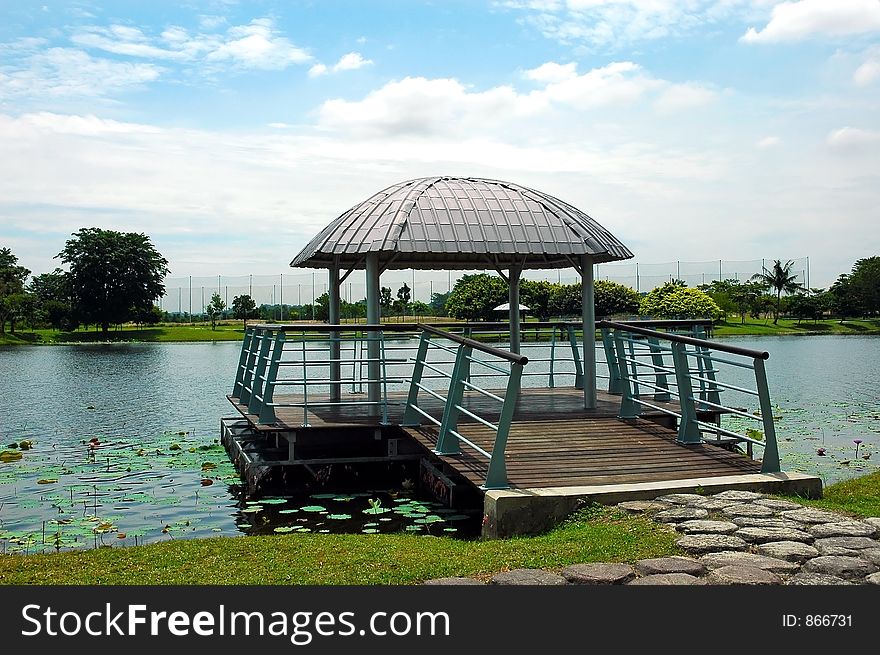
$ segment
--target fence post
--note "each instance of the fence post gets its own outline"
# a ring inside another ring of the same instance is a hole
[[[672,356],[675,370],[681,415],[678,432],[678,442],[687,444],[700,443],[702,438],[698,425],[689,368],[689,361],[684,343],[672,342]]]
[[[247,363],[254,328],[246,328],[244,336],[238,366],[236,373],[232,395],[233,397],[240,398],[246,365]]]
[[[568,336],[572,351],[572,355],[575,368],[575,377],[574,388],[579,389],[583,389],[583,369],[575,332],[574,326],[569,325],[567,328],[568,330]]]
[[[663,390],[655,390],[654,400],[667,402],[671,400],[671,396],[668,389],[667,375],[665,371],[655,369],[655,385]],[[664,367],[664,359],[662,350],[660,349],[659,340],[655,337],[649,337],[648,342],[652,355],[652,364],[656,367]]]
[[[275,337],[269,365],[266,375],[266,380],[263,386],[262,401],[259,416],[259,423],[264,424],[270,424],[276,422],[276,417],[273,404],[275,384],[276,383],[279,365],[283,352],[286,335],[283,330],[278,330]]]
[[[460,411],[457,407],[463,400],[464,386],[461,381],[468,379],[470,368],[470,358],[472,350],[471,346],[461,345],[457,353],[447,396],[447,401],[444,410],[435,451],[438,455],[452,455],[461,453],[458,437],[453,432],[457,432],[457,423]]]
[[[484,489],[500,489],[509,487],[506,466],[506,445],[521,386],[521,378],[523,370],[522,364],[512,362],[503,404],[498,423],[498,427],[485,482],[483,486]]]
[[[259,416],[262,403],[262,396],[264,385],[264,377],[269,357],[269,352],[272,345],[272,330],[265,330],[260,346],[259,354],[257,357],[252,386],[252,392],[249,399],[248,406],[248,412]]]
[[[609,373],[609,378],[608,393],[618,395],[622,393],[621,377],[617,359],[615,352],[614,340],[610,328],[602,328],[601,333],[607,366]]]
[[[257,347],[261,342],[264,337],[265,330],[261,328],[253,328],[253,334],[250,343],[242,381],[242,386],[238,401],[243,405],[248,405],[251,399],[254,376],[254,369],[256,364],[258,352]]]
[[[413,368],[412,377],[404,414],[401,425],[406,426],[417,426],[421,424],[421,416],[413,407],[418,405],[419,385],[422,378],[425,363],[430,342],[430,335],[427,331],[423,331],[421,335],[417,352]]]
[[[633,391],[626,359],[626,346],[619,332],[615,330],[614,335],[614,339],[616,354],[620,376],[620,383],[622,395],[621,399],[621,403],[618,416],[625,419],[633,418],[637,418],[640,414],[641,409],[639,404],[633,401]]]
[[[765,368],[763,359],[755,358],[754,363],[757,388],[764,431],[764,452],[762,462],[762,473],[768,473],[781,472],[780,464],[771,404]]]

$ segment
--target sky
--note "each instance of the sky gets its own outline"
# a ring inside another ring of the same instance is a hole
[[[810,258],[812,287],[827,287],[857,259],[880,253],[880,0],[626,0],[266,1],[36,2],[0,0],[0,247],[10,247],[34,273],[52,270],[67,238],[81,226],[145,232],[169,261],[172,276],[292,273],[287,264],[319,230],[354,204],[400,180],[433,175],[463,175],[507,180],[539,189],[577,206],[610,230],[645,264],[661,262]]]

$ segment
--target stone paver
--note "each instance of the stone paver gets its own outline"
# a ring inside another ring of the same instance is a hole
[[[443,578],[432,579],[424,581],[423,585],[465,586],[476,585],[483,586],[486,584],[481,581],[473,578],[463,577],[447,577]]]
[[[669,494],[657,497],[653,500],[673,504],[678,505],[685,505],[692,501],[704,499],[705,497],[698,494],[678,493],[674,494]]]
[[[825,574],[801,571],[790,578],[786,584],[791,585],[814,585],[818,586],[835,585],[851,585],[853,583],[838,577]]]
[[[853,550],[860,550],[874,548],[880,548],[880,542],[866,537],[835,536],[826,538],[817,539],[814,544],[817,548],[830,547],[843,548]]]
[[[817,537],[821,538],[826,537],[849,536],[856,537],[873,537],[877,531],[875,527],[860,521],[847,521],[845,522],[817,524],[809,528],[810,532]]]
[[[718,499],[715,497],[703,497],[698,500],[691,501],[686,504],[688,506],[701,508],[713,512],[721,510],[726,507],[739,503],[739,501],[731,500]]]
[[[733,500],[741,502],[753,501],[764,497],[763,494],[748,491],[736,490],[730,490],[722,492],[713,495],[713,498],[724,500]]]
[[[860,558],[841,556],[820,556],[806,562],[803,566],[803,571],[824,574],[851,580],[861,581],[868,575],[876,572],[878,567]]]
[[[880,572],[874,573],[865,578],[866,583],[874,585],[880,585]]]
[[[635,567],[636,571],[642,576],[648,576],[672,574],[687,574],[690,576],[699,576],[706,572],[706,568],[704,564],[696,560],[690,558],[677,556],[669,556],[671,557],[656,558],[637,561]]]
[[[813,546],[801,542],[791,541],[775,541],[761,544],[756,547],[758,554],[777,559],[800,563],[812,558],[820,555],[819,551]]]
[[[869,518],[863,519],[864,522],[875,527],[880,532],[880,517],[871,517]]]
[[[779,573],[793,573],[799,570],[799,565],[793,562],[752,553],[727,551],[707,554],[701,557],[699,561],[706,565],[708,569],[712,570],[723,567],[736,566],[761,569]]]
[[[696,585],[702,585],[706,584],[704,579],[685,573],[667,573],[663,574],[654,574],[634,579],[627,584],[632,585],[643,586],[654,585],[669,585],[673,586]]]
[[[726,521],[700,520],[689,520],[676,524],[676,529],[687,534],[697,533],[712,534],[730,534],[741,528],[737,524]]]
[[[677,522],[688,520],[704,519],[708,517],[708,513],[705,509],[685,507],[677,507],[670,509],[664,510],[657,513],[653,517],[656,521],[668,523]]]
[[[603,585],[624,584],[636,576],[633,569],[629,564],[607,563],[586,563],[571,565],[562,570],[562,575],[570,584],[590,584]]]
[[[626,501],[624,502],[618,503],[617,507],[627,512],[636,513],[656,511],[667,509],[670,504],[652,501]]]
[[[729,506],[721,510],[725,515],[733,517],[770,518],[775,516],[775,512],[770,508],[750,503],[742,503]]]
[[[762,498],[754,501],[755,504],[767,507],[776,511],[783,511],[800,509],[803,506],[793,502],[780,499],[768,498]]]
[[[774,541],[789,541],[812,542],[814,538],[811,534],[800,530],[785,528],[763,527],[745,527],[739,529],[735,534],[746,541],[753,543],[762,543]]]
[[[832,512],[807,507],[798,510],[784,511],[779,515],[784,519],[813,524],[826,523],[835,523],[841,521],[841,515]]]
[[[740,516],[729,519],[733,522],[742,527],[769,527],[782,528],[803,529],[805,524],[793,521],[786,520],[775,517],[766,518],[758,517],[738,517]]]
[[[697,554],[736,550],[746,550],[747,544],[741,538],[731,535],[695,534],[693,535],[687,535],[676,541],[677,545],[688,553]]]
[[[731,565],[718,568],[713,570],[707,575],[705,579],[708,584],[732,585],[777,585],[782,583],[782,579],[774,573],[763,569],[745,566],[735,565]]]
[[[547,586],[564,585],[568,583],[565,578],[559,574],[538,569],[515,569],[510,571],[499,573],[493,576],[490,581],[490,584],[501,585],[536,585]]]
[[[860,550],[858,555],[859,557],[868,561],[876,566],[880,567],[880,548],[870,548],[868,549]]]

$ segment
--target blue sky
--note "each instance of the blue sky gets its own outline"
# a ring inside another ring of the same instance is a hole
[[[373,192],[403,179],[436,174],[475,175],[516,181],[556,195],[588,212],[630,246],[640,263],[810,257],[813,286],[829,284],[858,258],[880,253],[880,0],[550,0],[327,2],[5,2],[0,5],[0,245],[10,246],[35,273],[52,269],[68,234],[83,226],[145,231],[170,261],[173,275],[288,274],[287,263],[323,225]]]

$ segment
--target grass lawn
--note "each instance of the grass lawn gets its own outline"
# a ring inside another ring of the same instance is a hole
[[[801,503],[830,510],[843,512],[863,517],[880,517],[880,470],[855,479],[842,481],[825,488],[822,499],[814,500],[807,500],[799,498],[792,499]]]
[[[729,318],[727,321],[713,327],[713,337],[720,336],[751,335],[787,335],[824,334],[849,335],[880,334],[880,320],[876,319],[860,320],[848,320],[841,323],[838,319],[815,321],[805,321],[799,322],[795,320],[780,319],[777,325],[773,324],[772,320],[747,319],[746,323],[742,324],[734,318]]]
[[[633,561],[677,552],[675,530],[642,517],[627,516],[612,508],[595,508],[586,510],[545,535],[502,540],[466,541],[451,538],[408,535],[336,535],[302,534],[172,541],[144,546],[25,556],[12,555],[0,556],[0,584],[336,584],[409,584],[444,576],[487,576],[502,570],[520,567],[558,568],[573,563],[592,561]]]

